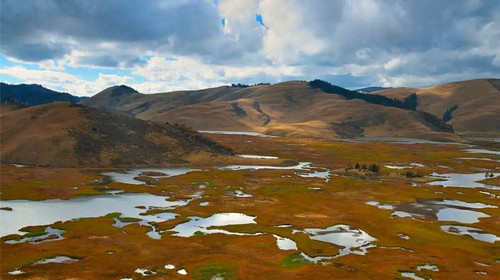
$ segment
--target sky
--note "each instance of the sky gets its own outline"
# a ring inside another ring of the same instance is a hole
[[[275,83],[284,81],[322,79],[347,88],[374,86],[396,87],[400,86],[423,87],[446,82],[479,78],[500,78],[500,1],[496,0],[278,0],[109,0],[105,1],[51,0],[0,0],[0,81],[11,83],[36,83],[46,87],[80,96],[91,96],[110,86],[125,84],[143,93],[151,93],[212,87],[236,83]]]

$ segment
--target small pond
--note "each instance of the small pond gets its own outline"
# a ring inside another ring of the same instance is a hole
[[[202,133],[211,134],[216,134],[235,135],[239,135],[252,136],[268,138],[276,138],[279,136],[268,135],[256,132],[244,131],[229,131],[209,130],[199,130],[198,132]]]

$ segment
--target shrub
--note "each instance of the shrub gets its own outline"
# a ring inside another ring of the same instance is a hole
[[[370,171],[374,172],[378,172],[380,169],[378,165],[374,163],[374,164],[371,165],[369,169]]]
[[[408,171],[404,173],[403,174],[408,178],[416,178],[414,177],[422,178],[423,176],[423,174],[419,172],[415,173],[412,171]]]

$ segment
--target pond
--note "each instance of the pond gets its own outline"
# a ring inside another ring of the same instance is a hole
[[[495,243],[495,242],[500,240],[500,237],[497,236],[493,234],[485,232],[484,230],[472,227],[463,226],[455,225],[443,225],[445,226],[441,226],[441,229],[446,232],[451,234],[458,235],[468,235],[477,240],[478,240],[490,243]]]
[[[193,236],[198,233],[203,234],[207,234],[220,233],[232,235],[244,235],[246,234],[230,232],[225,230],[217,229],[209,229],[209,227],[224,226],[230,225],[253,224],[257,223],[254,221],[256,217],[240,213],[218,213],[206,218],[196,217],[189,217],[190,221],[178,225],[171,230],[176,232],[174,236],[188,237]]]
[[[292,166],[277,166],[255,165],[233,165],[225,166],[218,169],[223,170],[234,170],[232,171],[241,170],[258,170],[263,169],[284,170],[307,170],[311,168],[311,162],[300,162],[296,165]]]
[[[491,216],[479,211],[470,210],[475,209],[496,208],[498,206],[481,203],[473,203],[455,200],[443,199],[417,199],[418,202],[395,205],[385,204],[375,201],[368,201],[365,204],[377,207],[380,209],[389,210],[396,210],[390,215],[394,217],[405,218],[427,219],[441,221],[452,221],[470,224],[479,222],[479,218],[486,218]]]
[[[301,177],[306,178],[319,178],[324,179],[325,183],[328,183],[330,179],[330,172],[327,168],[326,170],[322,171],[317,170],[309,173],[301,172],[297,172],[296,174]]]
[[[500,155],[500,151],[489,150],[485,149],[472,148],[468,149],[463,150],[468,153],[486,154],[499,155]]]
[[[148,175],[146,176],[154,179],[163,178],[181,175],[186,174],[192,171],[194,171],[197,169],[185,168],[147,168],[145,169],[135,169],[129,170],[122,172],[105,172],[101,174],[109,177],[112,182],[117,182],[130,184],[143,185],[147,182],[135,179],[135,178],[141,175]]]
[[[4,211],[1,213],[2,225],[0,228],[0,236],[5,236],[11,234],[23,234],[19,230],[27,226],[40,225],[49,225],[59,221],[66,221],[74,219],[105,216],[107,214],[115,212],[121,213],[123,217],[130,217],[140,219],[149,222],[160,222],[164,220],[161,216],[150,215],[146,216],[139,215],[144,209],[139,209],[135,206],[144,206],[147,208],[161,208],[170,209],[188,204],[190,200],[166,201],[168,197],[149,194],[117,194],[115,195],[106,195],[90,197],[81,197],[68,200],[53,199],[40,201],[18,200],[0,201],[0,207],[11,207],[14,211]]]
[[[278,248],[281,250],[298,250],[296,243],[292,240],[288,238],[283,237],[273,234],[273,235],[276,239]]]
[[[33,265],[39,265],[51,263],[69,263],[74,262],[79,260],[81,259],[65,256],[55,256],[55,257],[44,259],[38,260],[33,263]]]
[[[229,131],[209,130],[199,130],[198,132],[202,133],[211,134],[216,134],[235,135],[239,135],[252,136],[268,138],[276,138],[279,136],[268,135],[256,132],[244,131]]]
[[[243,154],[239,155],[236,156],[238,157],[250,159],[278,159],[278,157],[274,156],[255,155]]]
[[[469,144],[465,144],[456,142],[444,142],[413,138],[391,137],[360,137],[362,138],[357,138],[347,139],[343,141],[354,142],[386,142],[402,144],[429,144],[450,145],[448,144],[455,145],[459,145],[470,146]]]
[[[462,160],[476,160],[485,161],[500,162],[500,160],[488,158],[483,158],[467,157],[461,157],[457,159]]]
[[[483,188],[487,189],[500,190],[500,186],[491,185],[484,183],[478,182],[485,179],[486,179],[485,173],[473,173],[469,174],[455,173],[448,173],[444,174],[432,173],[430,175],[443,180],[440,180],[426,183],[429,185],[448,187],[474,188]],[[497,177],[500,173],[492,173],[494,177]]]
[[[349,254],[363,255],[367,253],[367,249],[377,247],[371,243],[377,240],[364,231],[355,227],[348,225],[339,224],[324,229],[318,228],[307,228],[303,230],[294,230],[293,233],[302,232],[308,234],[310,239],[329,243],[334,245],[343,247],[335,257],[343,256]],[[323,257],[318,257],[319,261]]]

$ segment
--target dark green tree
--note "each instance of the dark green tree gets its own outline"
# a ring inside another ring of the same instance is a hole
[[[447,122],[451,120],[452,118],[452,112],[458,108],[458,104],[457,106],[456,104],[448,108],[446,112],[443,114],[443,118],[442,118],[444,122]]]
[[[413,93],[404,99],[403,103],[407,108],[411,109],[416,110],[418,104],[417,103],[417,94],[415,93]]]

